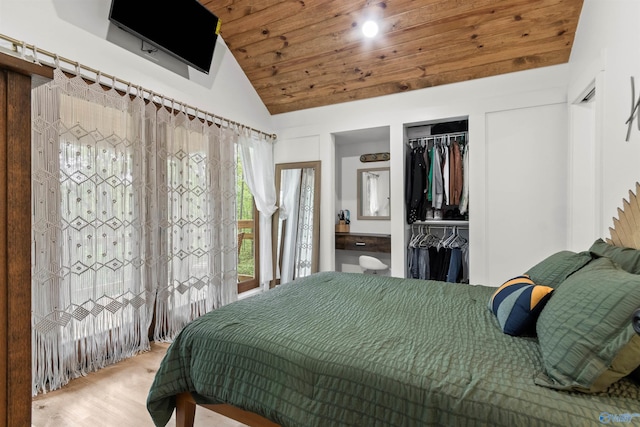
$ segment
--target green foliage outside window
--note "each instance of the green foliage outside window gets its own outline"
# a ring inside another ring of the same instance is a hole
[[[246,183],[243,178],[243,166],[239,155],[237,157],[237,173],[236,177],[237,193],[237,197],[238,243],[240,247],[238,261],[238,274],[241,281],[248,277],[252,278],[255,277],[255,261],[254,244],[255,244],[253,223],[254,217],[254,204],[253,197]]]

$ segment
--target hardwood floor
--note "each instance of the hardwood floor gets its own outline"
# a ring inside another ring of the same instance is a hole
[[[32,427],[127,427],[131,426],[142,427],[154,427],[146,408],[147,394],[157,369],[168,347],[167,343],[151,343],[151,351],[134,357],[72,381],[64,387],[55,391],[39,395],[32,400]],[[240,427],[245,425],[202,408],[197,408],[194,426]],[[175,413],[168,425],[175,426]]]

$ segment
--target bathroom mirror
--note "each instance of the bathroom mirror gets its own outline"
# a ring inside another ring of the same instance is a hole
[[[278,209],[273,216],[273,242],[274,280],[273,285],[288,282],[298,277],[307,276],[318,271],[319,257],[319,229],[321,166],[320,161],[276,164],[275,179]]]
[[[383,168],[357,169],[357,220],[390,220],[390,170],[388,166]]]

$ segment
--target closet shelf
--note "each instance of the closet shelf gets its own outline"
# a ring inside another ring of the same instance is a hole
[[[468,227],[470,221],[466,220],[426,220],[424,221],[415,221],[410,225],[423,225],[444,226],[457,226]]]

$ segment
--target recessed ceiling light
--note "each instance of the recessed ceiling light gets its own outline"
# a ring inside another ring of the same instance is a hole
[[[369,20],[364,23],[362,29],[364,35],[369,38],[372,38],[376,36],[378,32],[378,24],[374,21]]]

